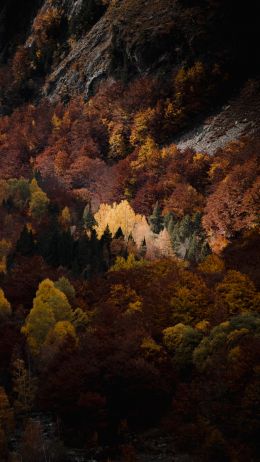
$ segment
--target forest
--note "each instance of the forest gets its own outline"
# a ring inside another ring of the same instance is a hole
[[[172,461],[203,462],[256,462],[259,456],[260,406],[260,198],[259,131],[235,138],[212,154],[191,148],[179,149],[176,138],[214,108],[224,104],[233,90],[241,87],[235,65],[228,66],[223,57],[190,56],[186,62],[162,72],[131,74],[129,78],[120,78],[117,72],[98,83],[88,96],[71,92],[56,98],[48,97],[42,89],[65,55],[104,16],[118,6],[116,1],[89,1],[83,15],[68,18],[58,2],[47,1],[47,7],[37,10],[25,46],[22,30],[13,43],[11,35],[4,55],[0,54],[0,447],[0,460],[4,462],[60,462],[83,461],[118,462]],[[146,433],[151,429],[170,438],[176,456],[167,458],[157,451],[157,458],[144,458]],[[254,91],[259,90],[259,82],[252,72],[247,80]],[[80,74],[80,64],[74,66]]]

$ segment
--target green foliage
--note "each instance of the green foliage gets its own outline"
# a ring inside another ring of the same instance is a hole
[[[195,329],[190,326],[180,323],[174,326],[166,328],[163,332],[163,342],[166,347],[170,353],[173,357],[175,364],[181,369],[185,369],[192,365],[192,355],[194,350],[198,345],[202,337],[202,333]]]
[[[87,204],[84,209],[83,216],[83,220],[84,226],[88,231],[92,230],[97,223],[92,212],[91,205],[92,204]]]
[[[70,303],[74,303],[73,302],[75,299],[75,289],[74,287],[66,277],[62,276],[54,283],[55,287],[65,294]]]
[[[38,185],[37,180],[33,179],[30,185],[31,196],[29,204],[29,211],[32,218],[36,220],[40,220],[46,215],[49,203],[50,202],[45,192],[41,190],[41,189]]]
[[[192,262],[197,262],[201,261],[205,258],[210,254],[210,248],[207,242],[204,230],[202,229],[201,220],[201,213],[197,213],[192,217],[186,214],[180,221],[176,221],[172,218],[169,219],[167,229],[170,235],[174,251],[177,256],[181,258],[186,259]]]
[[[152,232],[154,232],[155,234],[159,234],[164,228],[164,219],[161,212],[161,208],[159,207],[159,203],[157,202],[154,207],[152,215],[151,214],[149,218],[149,222]]]
[[[259,337],[260,331],[260,316],[251,314],[231,318],[230,321],[224,322],[213,328],[209,336],[204,338],[194,351],[193,358],[194,363],[198,370],[202,372],[211,368],[214,367],[214,357],[218,354],[226,355],[222,358],[229,356],[229,359],[235,359],[234,354],[237,351],[238,355],[240,351],[235,349],[241,342],[254,336]],[[239,362],[239,357],[236,358]]]
[[[143,259],[136,259],[134,255],[133,254],[129,254],[126,260],[125,258],[120,256],[116,257],[115,263],[111,267],[109,271],[113,272],[116,271],[128,270],[144,266],[147,262]]]
[[[16,179],[18,178],[16,178],[8,180],[8,195],[9,199],[11,199],[14,206],[18,208],[20,210],[24,210],[26,207],[30,197],[30,190],[29,181],[26,179],[22,178]]]
[[[73,311],[72,317],[72,321],[71,321],[75,328],[77,332],[81,332],[86,330],[90,323],[90,319],[91,319],[90,315],[84,311],[80,308],[77,308],[77,309]]]

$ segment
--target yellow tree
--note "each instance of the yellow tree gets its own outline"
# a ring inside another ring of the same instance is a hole
[[[31,196],[29,204],[29,210],[30,214],[34,219],[39,220],[46,214],[48,205],[49,205],[49,200],[45,192],[39,187],[37,182],[36,179],[33,179],[30,184],[30,190]]]
[[[3,320],[7,318],[11,315],[11,306],[7,299],[6,298],[2,289],[0,287],[0,320]]]
[[[71,224],[71,216],[69,208],[66,205],[61,212],[59,219],[60,223],[61,224],[63,228],[67,230]]]
[[[33,306],[21,331],[27,336],[27,340],[31,350],[35,353],[39,352],[40,349],[46,338],[49,331],[59,321],[72,320],[72,310],[66,295],[54,285],[53,281],[46,279],[40,283],[36,296],[33,302]]]
[[[114,235],[119,228],[121,228],[123,233],[127,239],[137,225],[137,224],[142,222],[144,217],[140,215],[135,213],[128,202],[129,201],[123,200],[119,204],[115,203],[111,206],[107,204],[101,204],[99,209],[94,218],[97,222],[96,229],[99,239],[101,237],[105,230],[108,224],[111,233]]]

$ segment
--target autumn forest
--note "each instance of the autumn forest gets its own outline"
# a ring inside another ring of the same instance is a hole
[[[248,50],[252,50],[253,28],[242,45],[240,34],[243,14],[238,8],[231,27],[229,2],[218,0],[192,1],[82,0],[76,3],[68,0],[22,1],[22,12],[15,0],[0,6],[0,118],[0,461],[8,462],[257,462],[259,456],[260,406],[260,179],[259,82],[257,65]],[[211,142],[202,144],[207,129],[214,143],[224,136],[226,140],[212,152]],[[199,145],[194,141],[202,125]],[[234,114],[234,121],[227,116],[229,110]],[[193,141],[186,143],[187,133]]]

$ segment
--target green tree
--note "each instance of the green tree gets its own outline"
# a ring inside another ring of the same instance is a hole
[[[72,303],[75,299],[75,291],[74,287],[66,277],[62,276],[54,283],[55,287],[65,294],[68,300]]]
[[[149,222],[152,232],[155,232],[153,233],[158,234],[163,230],[164,226],[164,219],[161,212],[161,209],[158,202],[157,201],[154,207],[152,215],[149,218]]]
[[[174,326],[166,328],[163,332],[163,342],[168,350],[172,355],[174,359],[175,364],[182,369],[186,369],[188,367],[192,364],[192,357],[194,349],[198,346],[200,342],[202,337],[202,333],[195,329],[190,326],[179,323]]]
[[[97,223],[92,212],[91,204],[90,203],[86,205],[83,212],[83,222],[84,226],[87,231],[91,231]]]

